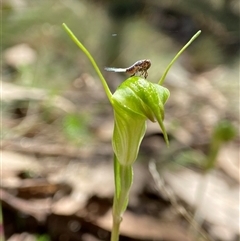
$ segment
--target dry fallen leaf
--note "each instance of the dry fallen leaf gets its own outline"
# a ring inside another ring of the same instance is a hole
[[[215,226],[222,227],[227,230],[234,235],[240,235],[239,211],[240,213],[239,198],[239,185],[234,185],[230,186],[223,178],[221,175],[216,172],[208,173],[210,174],[205,177],[193,171],[186,169],[184,169],[180,171],[175,171],[165,170],[163,176],[166,182],[171,188],[178,197],[183,200],[189,205],[196,208],[198,204],[197,195],[197,191],[200,186],[200,182],[206,182],[206,188],[203,192],[203,199],[199,207],[200,215],[214,227]],[[221,241],[221,234],[219,234],[219,238]]]

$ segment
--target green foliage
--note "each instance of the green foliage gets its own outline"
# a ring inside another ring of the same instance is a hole
[[[88,139],[89,141],[89,133],[87,127],[87,117],[84,115],[72,114],[68,114],[63,120],[63,130],[67,138],[71,141],[77,144],[83,144],[87,142]]]
[[[236,130],[230,122],[226,120],[224,120],[220,122],[215,126],[213,134],[213,141],[227,142],[228,141],[232,140],[236,135]]]
[[[179,152],[172,154],[172,156],[167,158],[167,164],[175,168],[181,166],[179,167],[183,166],[187,167],[191,166],[199,168],[202,168],[202,165],[205,159],[205,154],[200,151],[192,149],[189,149],[185,150],[179,150]],[[169,160],[171,160],[174,162],[170,162],[169,164]]]
[[[40,235],[38,235],[36,240],[39,241],[50,241],[51,240],[49,236],[50,235],[44,234]]]
[[[236,136],[236,131],[234,127],[229,121],[225,120],[223,120],[216,125],[214,129],[211,141],[210,146],[209,152],[205,163],[205,171],[208,171],[214,168],[215,164],[217,160],[217,156],[221,147],[222,144],[231,140]]]

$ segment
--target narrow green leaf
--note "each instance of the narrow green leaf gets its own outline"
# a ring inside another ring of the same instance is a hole
[[[177,54],[167,67],[163,75],[159,81],[159,84],[162,85],[165,79],[168,72],[174,63],[178,58],[193,41],[201,34],[201,30],[199,30],[187,43]]]
[[[85,47],[76,37],[72,32],[67,26],[64,22],[62,25],[63,26],[65,30],[71,38],[76,44],[84,53],[90,61],[99,77],[101,81],[107,96],[111,104],[112,101],[111,100],[112,94],[107,84],[107,83],[94,59],[87,49]]]

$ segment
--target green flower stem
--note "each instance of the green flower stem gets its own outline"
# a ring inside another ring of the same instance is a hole
[[[169,70],[177,59],[194,40],[201,34],[201,30],[199,30],[187,43],[177,54],[170,63],[167,67],[163,75],[159,81],[158,83],[161,85],[162,85],[164,81]]]
[[[76,37],[72,32],[67,26],[64,22],[62,25],[67,33],[68,33],[71,38],[76,44],[85,54],[90,61],[98,75],[101,81],[106,93],[108,98],[110,102],[111,104],[112,102],[112,94],[108,86],[106,81],[98,67],[94,59],[87,49],[84,46]]]
[[[129,193],[132,183],[133,178],[133,174],[132,165],[122,165],[117,159],[116,155],[114,155],[114,165],[115,187],[115,191],[113,205],[113,209],[112,213],[113,217],[112,232],[111,237],[111,241],[118,241],[119,237],[119,232],[120,226],[122,219],[122,215],[126,209],[128,203],[128,199]]]
[[[118,241],[119,239],[119,232],[121,220],[116,220],[118,219],[113,218],[112,230],[111,235],[111,241]]]

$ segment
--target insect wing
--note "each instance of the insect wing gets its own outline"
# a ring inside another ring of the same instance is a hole
[[[104,68],[106,71],[115,72],[126,72],[126,69],[122,68],[106,67]]]

